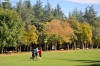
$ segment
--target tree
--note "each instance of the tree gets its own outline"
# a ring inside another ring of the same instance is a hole
[[[86,22],[87,22],[91,25],[93,25],[94,22],[98,20],[97,19],[96,14],[97,14],[95,10],[94,9],[93,5],[91,6],[86,7],[84,17]]]
[[[28,47],[30,47],[30,52],[31,50],[31,43],[36,44],[37,44],[38,36],[36,32],[36,27],[33,25],[28,25],[28,29],[29,30],[25,31],[24,32],[23,40],[26,45],[27,43],[27,50],[28,52]]]
[[[80,41],[80,35],[79,35],[81,30],[80,25],[80,23],[76,20],[74,16],[70,16],[68,20],[67,20],[69,24],[70,22],[71,27],[73,28],[74,32],[71,36],[71,38],[72,42],[70,42],[74,45],[74,49],[76,49],[76,42],[79,41]]]
[[[48,43],[46,41],[45,43],[45,39],[47,41],[48,36],[47,33],[46,28],[47,30],[47,26],[45,22],[41,23],[42,22],[33,22],[33,23],[36,27],[37,32],[38,36],[38,43],[40,47],[43,45],[42,49],[44,47],[43,51],[44,49],[45,51],[45,49],[44,45]]]
[[[80,12],[76,7],[72,12],[71,14],[69,11],[69,18],[72,16],[74,16],[75,20],[81,23],[85,21],[83,15],[84,17],[84,13],[80,10]]]
[[[21,19],[18,14],[15,10],[5,10],[2,8],[0,8],[0,31],[1,29],[0,37],[1,35],[0,40],[0,48],[1,46],[0,52],[3,53],[3,48],[6,47],[16,47],[17,43],[17,42],[21,37],[22,34],[21,33],[24,28],[24,24],[23,24]],[[14,13],[14,17],[13,15]]]
[[[4,0],[2,3],[2,7],[5,9],[11,9],[12,7],[12,6],[9,0]]]
[[[99,42],[100,34],[100,20],[99,20],[95,22],[94,22],[92,27],[93,33],[93,39],[92,37],[93,41],[93,45],[95,45],[99,46]]]
[[[60,20],[64,20],[65,18],[65,16],[61,9],[60,5],[58,3],[57,6],[54,10],[54,18]]]
[[[48,1],[46,6],[45,4],[45,7],[43,9],[44,13],[43,14],[43,21],[48,22],[52,20],[53,19],[53,15],[50,3]]]
[[[53,36],[54,35],[62,37],[62,38],[57,41],[57,39],[55,43],[54,44],[56,47],[57,43],[57,42],[61,41],[63,37],[64,42],[68,43],[69,41],[70,43],[70,36],[73,32],[73,29],[71,28],[69,23],[65,21],[66,22],[62,22],[59,20],[55,19],[50,22],[48,22],[48,29],[46,31],[48,32],[49,36]]]
[[[16,6],[17,6],[16,9],[16,10],[22,19],[23,11],[23,5],[21,0],[19,0],[19,1]]]
[[[92,6],[88,6],[86,9],[84,17],[88,23],[92,26],[93,36],[93,40],[95,40],[95,37],[98,36],[99,36],[99,30],[100,26],[99,28],[99,23],[97,15],[97,13],[94,8],[93,5]],[[92,48],[94,44],[93,42],[92,46]]]
[[[33,6],[33,8],[35,19],[34,21],[36,22],[40,21],[38,22],[42,22],[43,18],[42,20],[43,16],[43,12],[42,3],[40,0],[37,0],[36,4]]]
[[[87,46],[88,46],[88,42],[89,44],[92,44],[92,29],[89,23],[86,23],[86,22],[82,23],[81,28],[82,28],[82,32],[80,33],[81,34],[81,42],[82,42],[82,47],[83,49],[86,48],[86,43],[87,43]],[[85,44],[85,47],[84,44]],[[88,47],[87,47],[88,48]]]
[[[31,23],[34,19],[34,10],[33,12],[30,0],[26,1],[24,1],[23,8],[23,13],[22,18],[24,23],[25,21],[26,24],[26,28],[29,24],[33,24]]]
[[[99,36],[95,36],[93,40],[94,43],[94,45],[95,43],[97,50],[100,45],[100,36],[98,37]]]

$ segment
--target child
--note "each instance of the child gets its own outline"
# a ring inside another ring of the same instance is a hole
[[[42,48],[40,47],[38,52],[39,54],[39,58],[41,61],[42,53]]]

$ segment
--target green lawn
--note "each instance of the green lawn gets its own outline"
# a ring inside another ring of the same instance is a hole
[[[100,50],[77,50],[75,51],[53,51],[55,52],[49,51],[43,52],[42,60],[38,60],[38,61],[31,60],[29,59],[31,55],[31,52],[27,53],[21,53],[9,55],[0,55],[0,66],[100,66]]]

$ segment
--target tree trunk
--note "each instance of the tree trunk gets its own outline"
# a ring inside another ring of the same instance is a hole
[[[74,42],[74,50],[76,50],[76,42]]]
[[[92,44],[91,49],[93,49],[93,45],[95,44]]]
[[[21,53],[21,44],[20,42],[19,50]]]
[[[84,43],[82,41],[82,48],[84,51]]]
[[[56,51],[57,49],[57,43],[55,43],[54,48]]]
[[[3,47],[0,47],[0,54],[3,54]]]
[[[44,44],[44,51],[46,51],[46,44]]]
[[[69,51],[69,43],[67,46],[67,47]]]
[[[84,44],[84,48],[86,49],[86,42],[82,43]]]
[[[89,47],[88,46],[88,42],[86,45],[87,50]]]
[[[27,51],[29,51],[29,46],[27,44]]]
[[[48,43],[46,46],[46,50],[48,51]]]
[[[99,45],[97,45],[96,49],[98,49]]]

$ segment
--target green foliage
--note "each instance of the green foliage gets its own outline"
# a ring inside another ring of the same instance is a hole
[[[71,26],[74,30],[75,33],[80,33],[80,23],[76,21],[75,17],[74,16],[70,16],[68,20],[68,21],[71,25]]]
[[[93,40],[94,44],[96,45],[100,45],[100,37],[96,36],[95,36]]]
[[[63,13],[59,4],[58,3],[56,9],[54,9],[54,18],[62,21],[62,20],[66,19],[63,17],[65,17],[64,13]]]
[[[47,29],[47,25],[45,23],[37,22],[33,22],[33,23],[36,27],[38,33],[42,33],[43,32]]]
[[[41,22],[43,17],[43,13],[42,2],[39,0],[37,0],[36,4],[33,6],[34,13],[35,19],[35,21],[40,21]]]
[[[12,7],[11,2],[10,4],[10,0],[4,0],[4,2],[2,2],[1,6],[5,9],[11,9]]]
[[[19,1],[16,6],[17,6],[16,9],[16,10],[22,19],[23,14],[23,10],[22,1],[20,0]]]
[[[22,34],[21,33],[21,32],[24,28],[23,29],[24,25],[21,20],[21,19],[18,14],[15,10],[5,10],[1,8],[0,9],[0,27],[1,33],[0,34],[1,38],[0,36],[0,42],[1,42],[0,46],[4,46],[2,47],[7,46],[7,47],[10,46],[15,46],[18,44],[16,42],[20,39]],[[13,15],[14,15],[14,16],[13,17]]]
[[[60,36],[56,34],[54,34],[52,35],[48,38],[48,42],[54,44],[61,41],[62,42],[65,40]]]
[[[23,23],[24,21],[26,25],[26,28],[30,23],[31,25],[31,21],[33,21],[34,17],[33,13],[34,15],[34,12],[32,8],[30,0],[26,1],[25,0],[22,4],[21,0],[17,3],[17,7],[16,10],[19,14],[22,19]]]
[[[98,20],[97,19],[96,14],[97,14],[95,10],[94,9],[93,5],[91,6],[86,7],[84,17],[86,22],[87,22],[91,25],[93,25],[94,22]]]
[[[46,6],[45,4],[45,7],[43,9],[44,13],[43,11],[43,21],[48,22],[52,20],[53,18],[53,14],[50,3],[48,1]]]
[[[83,16],[84,14],[80,9],[80,11],[76,8],[71,12],[73,13],[69,13],[69,18],[72,16],[76,17],[74,19],[79,22],[81,23],[85,21]]]

